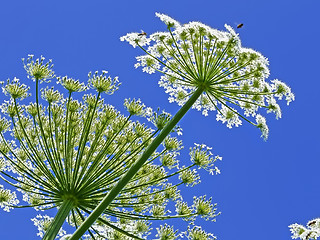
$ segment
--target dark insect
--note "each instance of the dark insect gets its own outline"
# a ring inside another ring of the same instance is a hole
[[[314,221],[310,221],[308,224],[308,226],[310,226],[316,223],[316,220],[312,220]]]
[[[242,23],[241,23],[237,25],[237,28],[242,28],[244,24]]]
[[[147,36],[147,33],[146,32],[142,32],[137,35],[139,36]]]

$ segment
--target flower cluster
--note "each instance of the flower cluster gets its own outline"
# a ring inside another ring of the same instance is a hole
[[[190,153],[191,161],[200,168],[202,168],[208,171],[212,174],[217,173],[215,174],[220,174],[220,170],[215,166],[213,169],[214,163],[218,160],[222,160],[222,157],[218,156],[213,157],[212,158],[213,154],[210,150],[213,148],[207,146],[204,144],[200,144],[194,143],[195,147],[191,148],[190,149]]]
[[[40,59],[39,58],[35,60],[33,59],[34,55],[28,55],[28,57],[25,64],[25,60],[23,57],[22,59],[24,66],[29,78],[33,79],[34,81],[37,80],[49,82],[49,79],[53,78],[56,75],[54,75],[52,60],[47,61],[49,62],[44,63],[45,58],[42,55]]]
[[[117,76],[113,79],[109,76],[110,77],[105,77],[108,72],[104,70],[103,72],[102,70],[102,74],[99,75],[97,70],[93,75],[91,72],[88,75],[89,81],[88,79],[89,85],[90,87],[97,90],[99,93],[104,92],[110,95],[112,94],[119,88],[120,84]]]
[[[8,95],[12,97],[14,99],[23,99],[29,96],[31,94],[28,94],[29,86],[28,88],[25,84],[21,84],[19,80],[20,79],[14,78],[11,82],[8,78],[7,83],[2,89],[3,93],[8,96]]]
[[[19,83],[17,79],[2,86],[9,99],[1,105],[0,130],[0,177],[17,189],[27,206],[40,210],[55,208],[67,210],[67,222],[72,226],[78,227],[103,198],[129,170],[149,145],[172,118],[170,114],[160,110],[154,111],[142,103],[140,99],[125,99],[124,104],[128,116],[122,114],[109,104],[105,104],[101,96],[102,91],[111,95],[119,86],[117,78],[105,77],[106,72],[89,75],[88,86],[96,90],[96,94],[84,94],[82,100],[72,98],[74,93],[87,90],[87,85],[67,76],[58,78],[58,82],[64,87],[67,97],[61,92],[47,86],[40,90],[37,84],[53,75],[50,63],[44,63],[43,58],[34,60],[30,57],[25,67],[28,73],[36,82],[35,101],[25,105],[20,100],[28,95],[26,86]],[[208,170],[215,161],[205,149],[205,145],[196,145],[198,149],[192,149],[190,164],[181,166],[178,157],[183,148],[182,141],[178,139],[181,129],[177,128],[170,133],[113,201],[90,229],[87,239],[122,239],[143,238],[149,235],[151,230],[150,224],[155,220],[178,218],[186,220],[192,225],[198,216],[207,219],[217,217],[216,210],[210,200],[200,197],[190,206],[184,202],[179,189],[179,185],[193,186],[200,182],[200,177],[195,168],[200,167]],[[14,192],[5,189],[0,185],[0,207],[7,211],[19,203]],[[33,220],[39,231],[38,235],[42,237],[56,220],[47,216],[38,216]],[[174,237],[177,233],[164,225],[157,234]],[[172,213],[168,210],[169,206],[176,206],[176,213]],[[66,240],[69,236],[64,232],[59,232]],[[39,101],[41,92],[42,105]],[[169,181],[175,178],[174,184]],[[8,139],[14,136],[15,140]]]
[[[42,89],[42,92],[41,97],[49,103],[50,103],[50,104],[61,100],[62,96],[59,92],[60,91],[56,91],[55,92],[53,87],[49,89],[48,87],[44,89]]]
[[[217,239],[213,234],[205,232],[201,227],[196,226],[191,229],[187,229],[189,230],[187,234],[187,239],[190,240],[213,240]]]
[[[163,14],[155,13],[167,26],[168,32],[157,32],[148,36],[142,36],[137,33],[130,33],[120,38],[121,41],[126,41],[134,47],[139,46],[146,54],[136,58],[138,62],[134,67],[142,67],[143,71],[151,74],[157,72],[163,73],[158,84],[169,94],[169,102],[176,102],[180,105],[184,105],[196,90],[200,89],[202,93],[192,107],[202,112],[206,117],[209,111],[217,111],[216,120],[226,123],[229,128],[240,126],[243,119],[256,126],[262,130],[262,136],[266,139],[268,135],[268,129],[265,123],[265,119],[257,112],[261,108],[266,109],[267,113],[274,112],[277,118],[281,118],[281,110],[276,100],[286,99],[288,105],[294,99],[294,95],[286,84],[278,80],[266,81],[269,75],[268,60],[258,52],[241,46],[240,38],[230,26],[225,25],[227,31],[219,31],[199,22],[192,22],[182,25],[175,20]],[[256,117],[256,124],[249,118]]]
[[[320,237],[320,218],[317,218],[312,220],[307,223],[307,227],[304,226],[296,223],[289,226],[290,230],[292,234],[292,239],[310,240],[317,239]]]
[[[212,199],[206,200],[206,196],[202,196],[200,197],[194,197],[194,207],[196,212],[200,215],[206,220],[208,220],[215,221],[216,216],[220,215],[220,211],[219,213],[216,213],[217,209],[215,208],[217,204],[213,204],[211,203]]]
[[[31,219],[31,220],[37,228],[38,230],[37,236],[41,237],[42,238],[47,230],[50,226],[51,222],[52,224],[53,219],[52,217],[45,215],[43,216],[39,214],[36,217]],[[66,231],[62,229],[61,228],[57,236],[61,237],[65,235],[66,233]]]
[[[170,121],[171,117],[171,114],[163,110],[161,112],[159,107],[157,110],[158,111],[153,111],[152,108],[148,107],[146,110],[146,114],[147,120],[151,122],[156,128],[160,129],[160,130],[164,128],[166,124]],[[172,131],[172,132],[176,132],[179,136],[182,135],[182,128],[178,125],[176,125]]]
[[[155,236],[159,237],[156,239],[161,240],[165,239],[169,240],[173,240],[177,239],[177,235],[176,235],[178,231],[174,231],[173,227],[166,224],[164,225],[159,228],[157,228],[157,235]]]
[[[188,231],[183,232],[177,235],[177,229],[175,232],[173,227],[166,224],[157,229],[157,240],[170,240],[181,239],[185,237],[189,240],[213,240],[217,239],[213,234],[205,232],[205,231],[199,226],[188,227]]]
[[[11,192],[9,189],[5,189],[4,190],[3,185],[0,184],[0,208],[3,208],[3,210],[9,212],[13,207],[19,203],[19,201],[16,196],[15,192]],[[1,170],[1,162],[2,160],[0,158],[0,172]]]
[[[75,80],[75,79],[65,76],[63,77],[58,77],[57,79],[57,83],[59,83],[66,89],[71,93],[74,92],[78,92],[85,91],[87,88],[84,83],[80,83],[79,80]]]
[[[144,107],[145,107],[144,104],[142,104],[140,99],[137,100],[133,99],[134,100],[129,99],[125,99],[124,105],[128,112],[132,115],[140,115],[145,114]]]

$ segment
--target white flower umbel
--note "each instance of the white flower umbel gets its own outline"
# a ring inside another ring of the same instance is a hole
[[[291,234],[292,234],[292,239],[311,240],[315,240],[319,238],[320,236],[320,218],[317,218],[312,220],[307,223],[307,227],[304,226],[296,223],[289,226]]]
[[[24,66],[25,70],[26,70],[28,75],[27,77],[32,79],[34,81],[37,79],[41,80],[39,81],[44,81],[48,82],[55,76],[54,74],[52,61],[51,58],[48,62],[44,63],[45,58],[42,55],[41,57],[34,60],[34,55],[29,54],[25,64],[25,60],[23,57],[22,59]]]
[[[230,26],[225,25],[227,31],[217,30],[199,22],[190,22],[182,25],[172,18],[163,14],[155,13],[167,26],[168,32],[159,32],[143,37],[145,43],[141,45],[141,35],[131,33],[120,38],[121,41],[126,41],[134,47],[138,46],[147,54],[137,57],[136,67],[142,67],[143,71],[151,74],[157,71],[163,74],[160,79],[159,85],[164,88],[169,95],[169,102],[176,102],[182,107],[197,89],[201,89],[202,93],[192,107],[203,113],[206,117],[209,111],[217,111],[217,120],[227,124],[228,128],[240,126],[243,119],[263,130],[263,137],[267,138],[266,127],[262,128],[249,117],[255,117],[260,108],[266,109],[267,113],[271,112],[275,113],[277,119],[281,117],[281,110],[275,99],[285,98],[288,104],[294,100],[294,95],[286,84],[278,80],[266,81],[269,75],[268,60],[257,51],[242,47],[238,34]]]
[[[212,157],[214,156],[212,152],[211,153],[212,148],[207,146],[204,144],[200,144],[194,143],[195,147],[191,148],[190,147],[190,152],[189,154],[193,163],[200,168],[207,170],[211,175],[215,174],[213,173],[220,174],[220,171],[217,166],[214,166],[214,163],[218,160],[222,160],[222,157],[218,156]]]
[[[16,196],[15,192],[13,192],[8,189],[4,189],[3,187],[4,186],[0,184],[0,208],[3,208],[4,211],[9,212],[11,208],[12,210],[16,204],[17,205],[19,202],[19,201]]]
[[[178,230],[174,231],[173,226],[170,226],[166,224],[157,229],[157,233],[156,237],[158,237],[157,240],[161,240],[165,239],[169,240],[173,240],[177,239],[177,235]]]
[[[187,239],[190,240],[215,240],[217,239],[213,234],[205,232],[200,226],[195,226],[193,227],[188,229],[188,232],[185,233]]]
[[[166,24],[168,26],[178,28],[176,27],[181,27],[180,23],[174,19],[164,14],[158,13],[156,13],[156,16],[160,18],[160,20]]]
[[[38,230],[37,236],[41,237],[42,238],[50,226],[53,220],[53,218],[46,215],[37,215],[36,217],[31,219],[31,220],[37,228]],[[66,231],[61,228],[58,234],[59,237],[64,236],[66,233]]]
[[[3,87],[8,99],[1,105],[0,128],[0,178],[14,187],[22,194],[23,205],[18,205],[16,193],[5,189],[0,184],[0,207],[7,211],[14,207],[32,207],[37,210],[59,209],[55,217],[39,216],[33,220],[39,231],[38,235],[45,240],[54,239],[61,234],[61,226],[66,222],[77,229],[107,194],[111,192],[137,162],[138,160],[173,119],[169,113],[160,110],[154,111],[143,104],[140,99],[126,99],[123,104],[128,113],[126,117],[112,106],[104,103],[102,94],[113,94],[119,87],[118,79],[106,76],[107,72],[89,74],[88,86],[97,93],[84,94],[81,100],[73,99],[74,94],[88,90],[87,84],[66,76],[58,79],[58,83],[64,87],[64,93],[47,86],[41,90],[39,84],[50,77],[53,72],[50,65],[43,62],[43,58],[34,60],[31,56],[26,67],[28,75],[35,80],[36,89],[34,102],[24,105],[20,100],[29,96],[27,86],[19,83],[17,79],[7,82]],[[93,235],[95,239],[143,239],[151,233],[150,225],[153,221],[177,218],[192,220],[196,218],[215,214],[207,203],[206,212],[198,211],[194,208],[182,215],[168,211],[167,204],[173,205],[182,200],[179,188],[183,183],[191,187],[200,182],[200,177],[194,168],[199,167],[206,169],[212,165],[213,158],[192,160],[188,166],[179,167],[179,151],[183,148],[182,141],[175,136],[181,134],[181,129],[174,124],[166,136],[137,170],[102,213],[98,215],[96,223],[85,226],[90,240]],[[163,227],[164,234],[172,236],[171,231]],[[72,239],[72,236],[65,235],[64,239]],[[175,184],[168,181],[175,177]]]

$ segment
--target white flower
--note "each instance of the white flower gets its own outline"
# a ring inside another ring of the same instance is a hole
[[[269,112],[274,112],[277,118],[281,118],[281,110],[275,99],[285,98],[288,104],[295,99],[289,87],[278,80],[266,81],[270,74],[268,59],[258,52],[252,49],[242,47],[240,39],[238,35],[231,26],[225,25],[227,31],[219,31],[199,22],[191,22],[181,25],[175,20],[163,14],[155,13],[167,26],[168,32],[157,32],[149,36],[149,46],[145,48],[136,41],[132,44],[132,38],[126,36],[122,38],[132,45],[139,45],[147,54],[137,57],[136,67],[142,67],[143,72],[152,73],[158,71],[164,74],[160,77],[159,86],[164,88],[169,95],[168,99],[170,103],[175,101],[180,106],[184,105],[197,89],[203,91],[192,107],[202,112],[205,117],[211,111],[218,111],[217,120],[227,124],[228,128],[241,125],[241,118],[256,126],[248,117],[255,117],[260,109],[265,109]],[[264,135],[268,132],[264,126]],[[245,110],[243,114],[238,110]]]
[[[289,103],[295,100],[295,96],[291,91],[290,87],[288,86],[284,83],[277,79],[270,81],[273,83],[272,86],[273,90],[277,93],[274,95],[280,99],[281,100],[284,95],[287,102],[287,105],[291,104]]]
[[[319,230],[315,230],[307,229],[306,231],[302,233],[299,237],[301,238],[299,239],[306,240],[316,239],[320,236],[320,232]]]
[[[11,190],[2,188],[4,187],[0,183],[0,208],[3,208],[4,211],[9,212],[11,211],[9,210],[14,208],[12,207],[16,205],[20,202],[19,201],[16,196],[16,194],[15,192],[11,192]]]
[[[276,119],[282,118],[281,117],[281,111],[280,107],[276,102],[276,100],[272,97],[268,99],[267,98],[268,108],[267,113],[274,112],[276,115]]]
[[[210,169],[209,173],[212,175],[217,174],[215,175],[220,174],[221,174],[221,172],[219,168],[217,167],[213,168],[215,169]]]
[[[233,111],[230,109],[224,106],[223,106],[221,110],[217,113],[216,120],[218,121],[222,121],[224,124],[226,121],[228,129],[229,128],[231,128],[234,126],[238,127],[238,126],[242,124],[242,122],[239,118],[239,117],[235,112],[235,110]]]
[[[28,78],[32,77],[33,81],[37,80],[49,82],[49,78],[50,79],[54,77],[54,71],[52,70],[53,66],[51,58],[47,63],[44,63],[45,58],[42,55],[39,60],[39,58],[35,60],[33,59],[34,55],[29,54],[26,63],[24,62],[24,58],[22,59],[24,66],[25,70],[27,71],[28,77]]]
[[[37,227],[38,231],[37,236],[41,237],[42,238],[53,220],[53,218],[46,215],[37,215],[36,217],[31,219],[36,227]],[[66,234],[65,230],[62,229],[62,227],[59,231],[58,236],[60,236],[60,237]]]
[[[320,218],[316,218],[308,222],[307,227],[305,227],[297,223],[289,225],[290,231],[292,235],[292,239],[311,240],[318,239],[319,236],[320,238]]]
[[[140,33],[135,32],[133,33],[128,33],[127,35],[120,37],[121,42],[122,41],[126,41],[135,48],[135,47],[139,45],[140,46],[145,46],[149,44],[150,40],[150,39],[145,36],[147,35],[143,35]]]
[[[264,139],[265,141],[268,137],[269,131],[268,127],[266,123],[266,119],[262,116],[259,113],[256,117],[257,126],[256,124],[256,126],[260,129],[262,133],[261,137],[265,138]]]
[[[166,24],[167,25],[171,25],[169,26],[173,27],[177,28],[181,26],[179,22],[168,16],[164,14],[158,13],[156,13],[156,16],[160,18],[160,20]]]

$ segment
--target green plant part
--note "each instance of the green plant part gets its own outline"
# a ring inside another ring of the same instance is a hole
[[[157,17],[166,24],[168,32],[157,32],[148,36],[140,33],[130,33],[120,38],[121,41],[126,41],[134,47],[138,47],[146,54],[135,58],[139,61],[134,67],[142,67],[143,71],[151,74],[157,72],[162,74],[158,85],[164,88],[169,95],[169,101],[178,103],[181,107],[171,120],[164,125],[161,131],[126,174],[104,198],[71,238],[71,240],[79,239],[111,203],[140,169],[157,148],[167,137],[186,113],[192,108],[202,111],[203,115],[207,116],[209,111],[217,111],[216,120],[227,124],[227,127],[240,126],[243,119],[261,130],[263,139],[267,139],[269,131],[265,118],[258,112],[259,108],[266,109],[267,113],[274,112],[277,118],[281,117],[280,107],[276,104],[276,99],[280,100],[285,98],[288,104],[294,100],[294,95],[286,84],[278,80],[266,81],[269,75],[268,60],[258,52],[241,46],[240,38],[230,26],[226,25],[227,32],[217,30],[198,22],[191,22],[183,25],[167,15],[156,13]],[[193,187],[198,181],[198,175],[188,167],[186,173],[180,173],[180,179],[185,183]],[[193,228],[194,234],[189,234],[190,239],[206,239],[207,235],[197,228]],[[206,162],[199,162],[199,167],[206,167]],[[255,124],[250,118],[255,117]],[[239,110],[245,112],[240,114]],[[215,172],[220,172],[216,168]]]
[[[6,189],[0,184],[0,207],[7,211],[15,207],[32,207],[38,210],[57,208],[58,212],[54,218],[39,215],[32,220],[39,230],[38,235],[48,240],[61,236],[65,239],[72,239],[61,227],[66,222],[77,229],[103,199],[105,195],[115,189],[120,179],[127,174],[155,138],[172,118],[170,114],[153,110],[147,107],[139,100],[126,99],[123,104],[129,114],[123,115],[112,106],[104,103],[102,93],[113,94],[119,85],[118,79],[106,76],[106,72],[89,74],[89,85],[68,77],[58,77],[58,82],[64,89],[63,93],[47,86],[40,90],[40,83],[49,81],[54,75],[51,62],[46,63],[44,58],[34,60],[31,54],[24,65],[30,78],[35,81],[35,101],[25,105],[19,100],[29,97],[29,88],[16,78],[4,85],[3,90],[9,98],[1,105],[0,130],[0,178],[21,192],[24,204],[20,203],[15,192]],[[98,217],[96,223],[89,227],[85,239],[142,239],[149,235],[151,230],[151,223],[157,220],[165,220],[174,218],[191,219],[204,215],[196,211],[195,206],[183,215],[168,212],[168,204],[175,205],[182,197],[178,188],[184,182],[178,180],[178,176],[198,167],[192,162],[187,166],[180,167],[178,158],[179,152],[183,147],[182,143],[175,135],[179,132],[174,132],[171,127],[163,144],[149,155],[133,177],[127,183]],[[94,89],[96,93],[83,94],[82,100],[76,99],[76,93]],[[215,208],[208,215],[217,215]],[[170,183],[171,179],[176,181]],[[171,156],[170,161],[167,156]]]

